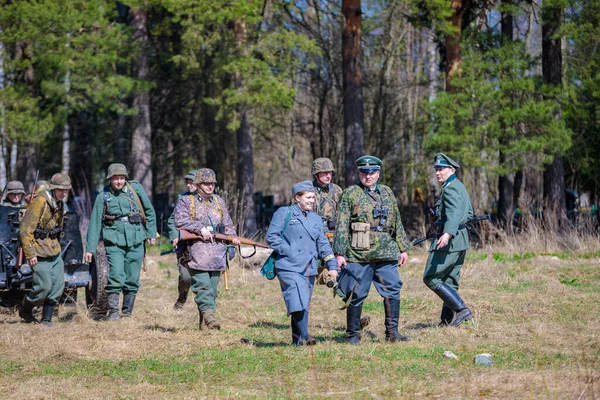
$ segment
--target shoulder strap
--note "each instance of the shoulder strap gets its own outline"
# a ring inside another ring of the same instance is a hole
[[[291,213],[292,213],[291,207],[288,207],[288,211],[284,225],[284,226],[281,232],[282,237],[284,237],[284,233],[288,225],[289,221],[291,217]]]
[[[193,222],[195,219],[195,214],[196,210],[195,203],[195,196],[194,194],[190,194],[189,197],[190,197],[191,205],[191,210],[190,214],[191,218],[190,218]]]
[[[134,189],[131,184],[127,181],[126,180],[126,185],[133,195],[137,208],[141,215],[143,220],[145,221],[146,217],[141,201],[138,194]]]

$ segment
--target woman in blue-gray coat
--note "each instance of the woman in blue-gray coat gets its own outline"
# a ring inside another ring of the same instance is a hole
[[[338,267],[329,242],[323,230],[322,218],[312,211],[315,200],[314,187],[310,181],[304,181],[293,186],[292,191],[294,199],[294,205],[279,208],[273,217],[267,233],[266,240],[277,254],[275,261],[275,270],[281,286],[283,296],[288,313],[291,317],[292,343],[298,345],[312,345],[316,342],[310,337],[308,330],[308,313],[320,257],[327,265],[332,279],[336,280]]]

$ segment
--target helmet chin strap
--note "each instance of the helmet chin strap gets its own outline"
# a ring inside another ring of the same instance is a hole
[[[201,184],[198,184],[197,187],[197,192],[201,197],[206,198],[210,197],[212,194],[207,193],[202,189]]]

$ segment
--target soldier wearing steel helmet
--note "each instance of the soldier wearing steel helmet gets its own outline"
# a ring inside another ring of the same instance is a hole
[[[61,255],[61,247],[59,241],[63,233],[64,215],[64,201],[71,187],[71,181],[68,175],[60,172],[52,176],[48,191],[42,191],[35,197],[26,212],[21,223],[20,237],[23,251],[29,265],[33,270],[33,276],[32,289],[23,300],[19,310],[19,315],[27,322],[37,322],[32,313],[33,306],[42,306],[42,323],[47,326],[52,326],[52,319],[53,311],[64,289],[64,264]]]
[[[213,241],[213,233],[217,232],[237,236],[234,226],[223,199],[214,193],[217,181],[214,171],[208,168],[202,168],[197,171],[194,182],[197,186],[196,196],[181,196],[174,211],[175,227],[180,230],[184,229],[202,237],[202,240],[190,241],[186,244],[186,251],[190,261],[185,265],[191,277],[191,286],[199,312],[199,328],[202,329],[204,323],[208,329],[220,329],[220,325],[215,316],[216,308],[217,288],[221,274],[226,268],[227,249],[225,244]],[[239,240],[235,239],[232,243],[239,246]]]
[[[126,166],[117,163],[109,165],[107,178],[110,182],[96,198],[91,214],[87,236],[85,260],[91,262],[101,235],[103,239],[110,270],[105,289],[108,299],[108,320],[119,320],[119,302],[121,291],[123,294],[123,301],[121,311],[123,317],[131,317],[140,284],[139,279],[145,252],[145,241],[150,245],[154,245],[156,240],[156,215],[151,203],[141,184],[133,180],[128,182],[128,172]]]
[[[0,206],[9,207],[22,208],[26,206],[24,198],[26,192],[23,183],[19,181],[10,181],[7,185],[4,193],[0,202]]]
[[[178,257],[178,268],[179,272],[178,283],[178,297],[173,307],[175,311],[182,309],[186,302],[191,284],[191,277],[187,268],[181,264],[185,261],[180,257]],[[179,194],[178,201],[182,197],[192,197],[196,196],[197,186],[194,182],[197,171],[197,169],[189,171],[184,177],[188,190]],[[174,248],[177,249],[179,241],[179,231],[175,226],[174,218],[175,213],[174,210],[168,220],[168,228],[169,238]]]
[[[314,160],[312,166],[311,173],[314,178],[313,184],[316,198],[312,211],[316,213],[322,218],[323,227],[326,237],[330,240],[330,246],[333,242],[333,235],[335,230],[337,206],[342,193],[342,188],[332,182],[333,174],[335,171],[332,161],[328,158],[321,157]],[[321,265],[318,271],[317,284],[325,284],[328,280],[328,270],[325,265]]]
[[[443,223],[442,233],[431,244],[423,278],[424,283],[443,301],[440,326],[456,326],[472,318],[472,312],[466,305],[458,293],[461,269],[465,259],[467,249],[470,247],[469,238],[465,222],[474,215],[468,192],[462,182],[456,178],[455,172],[461,165],[441,152],[434,156],[434,165],[437,180],[441,185],[442,193],[436,205],[437,222]]]
[[[338,206],[337,221],[333,245],[339,267],[348,270],[342,273],[337,287],[345,295],[348,302],[347,313],[347,343],[360,344],[360,320],[363,303],[368,295],[372,282],[383,299],[385,316],[385,339],[389,342],[405,341],[410,339],[398,332],[400,305],[400,292],[402,285],[398,271],[398,265],[403,266],[408,260],[407,251],[410,245],[405,234],[395,196],[390,188],[378,183],[383,162],[375,156],[362,156],[356,162],[359,172],[360,184],[351,186],[344,190]]]

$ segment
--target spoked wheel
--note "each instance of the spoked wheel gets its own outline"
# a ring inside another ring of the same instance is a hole
[[[86,289],[86,303],[89,311],[92,318],[99,319],[106,316],[108,307],[107,302],[107,297],[105,290],[110,267],[107,259],[106,252],[103,241],[100,241],[97,247],[95,256],[90,264],[90,283]]]

